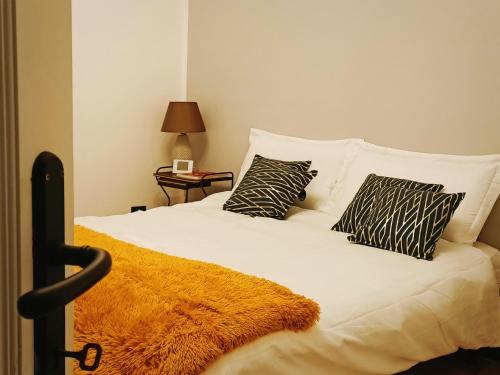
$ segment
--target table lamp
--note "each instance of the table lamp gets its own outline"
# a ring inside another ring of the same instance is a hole
[[[192,151],[187,133],[205,132],[205,128],[197,102],[169,102],[169,103],[165,117],[161,130],[163,132],[179,133],[171,153],[172,159],[193,160]]]

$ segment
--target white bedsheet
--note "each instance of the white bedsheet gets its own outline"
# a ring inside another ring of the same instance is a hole
[[[321,305],[321,317],[316,327],[302,333],[282,332],[268,335],[226,354],[207,369],[206,374],[337,374],[392,374],[408,368],[416,363],[456,351],[459,347],[472,349],[484,346],[500,346],[500,300],[491,259],[475,247],[454,244],[443,240],[439,242],[434,260],[430,262],[386,251],[348,243],[345,234],[329,231],[336,218],[322,212],[292,208],[286,221],[250,217],[224,211],[220,208],[230,193],[218,193],[200,202],[153,209],[148,211],[116,216],[77,218],[76,223],[125,241],[173,255],[216,263],[245,273],[267,278],[315,300]]]
[[[500,290],[500,250],[497,249],[487,244],[479,242],[478,242],[474,245],[490,258],[493,265],[496,276],[499,292]]]

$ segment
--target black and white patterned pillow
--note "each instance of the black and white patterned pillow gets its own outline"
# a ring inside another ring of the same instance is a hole
[[[284,162],[256,155],[251,166],[248,170],[240,183],[231,196],[223,205],[223,209],[229,211],[249,215],[279,219],[283,219],[289,208],[312,179],[317,175],[317,171],[306,171],[311,162]],[[288,163],[308,163],[306,170],[300,170],[296,165],[291,165]]]
[[[253,166],[257,166],[261,160],[265,160],[268,164],[273,166],[277,169],[289,168],[293,170],[302,171],[307,171],[311,165],[311,161],[285,161],[263,157],[263,156],[256,154],[254,157],[252,164],[249,169],[250,170]],[[300,201],[304,201],[306,198],[306,192],[303,188],[300,192],[296,198]]]
[[[381,176],[374,174],[369,174],[338,222],[330,229],[337,231],[354,234],[359,226],[363,225],[371,210],[373,202],[378,191],[383,187],[399,187],[416,190],[438,192],[442,190],[444,186],[440,184],[423,183],[405,179]]]
[[[265,162],[268,166],[276,169],[280,169],[287,168],[298,171],[308,171],[312,161],[285,161],[274,159],[264,157],[260,155],[256,154],[249,169],[250,171],[253,167],[257,167],[260,162]]]
[[[465,193],[458,193],[448,194],[429,191],[420,191],[396,187],[383,187],[377,192],[372,209],[364,224],[357,229],[355,234],[347,238],[352,242],[384,249],[412,256],[419,259],[432,260],[436,244],[455,211],[465,196]]]

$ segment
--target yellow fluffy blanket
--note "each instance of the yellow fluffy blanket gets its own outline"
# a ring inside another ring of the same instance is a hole
[[[261,278],[247,275],[213,264],[171,256],[132,245],[80,226],[75,226],[75,244],[80,245],[87,244],[105,249],[111,253],[113,262],[112,270],[102,281],[75,301],[75,346],[78,351],[87,342],[98,342],[104,350],[99,368],[94,374],[118,375],[139,374],[198,374],[217,358],[238,346],[270,333],[282,330],[304,330],[312,326],[318,319],[320,309],[316,303],[281,286]],[[80,370],[75,367],[75,374],[89,374]]]

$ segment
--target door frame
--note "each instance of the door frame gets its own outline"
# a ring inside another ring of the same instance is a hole
[[[18,133],[18,114],[16,44],[16,21],[15,0],[3,0],[0,7],[0,201],[0,246],[1,250],[0,275],[0,338],[0,374],[20,375],[20,345],[21,321],[16,308],[16,302],[20,292],[20,256],[19,184]]]

